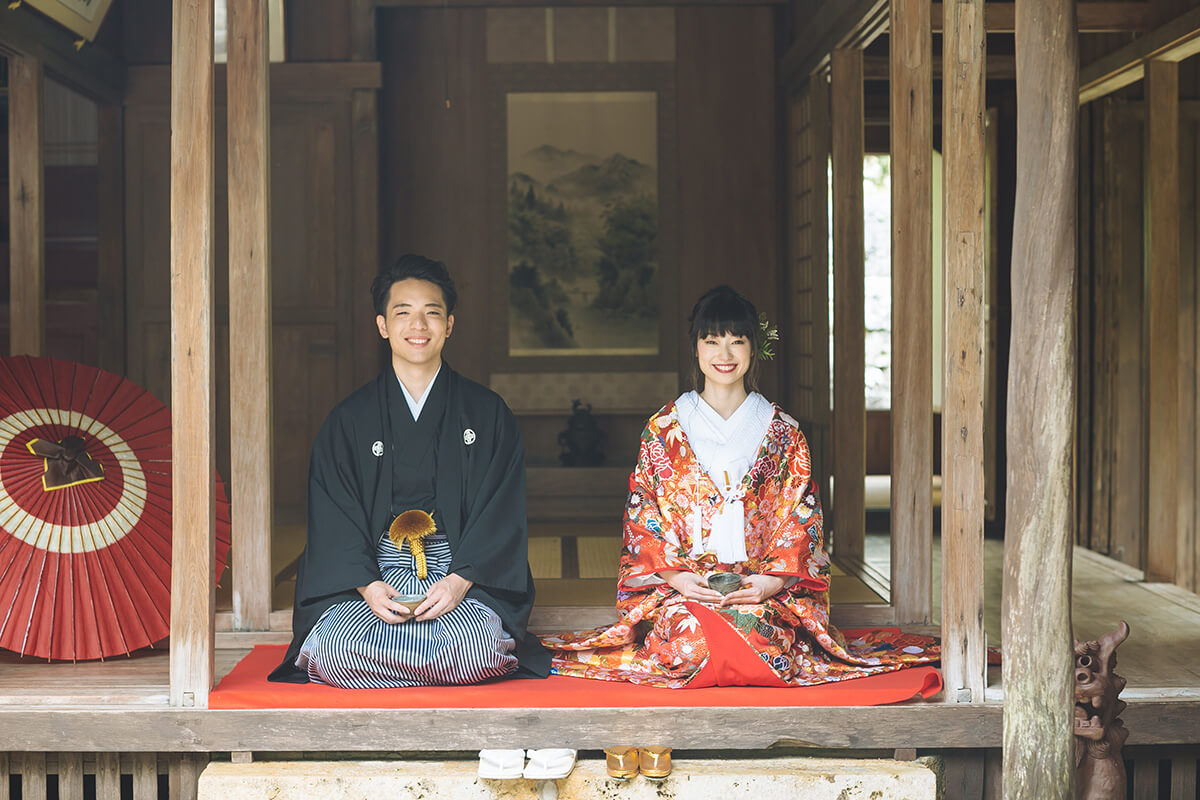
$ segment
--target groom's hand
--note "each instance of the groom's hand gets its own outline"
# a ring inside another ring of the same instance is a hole
[[[461,603],[469,589],[473,586],[473,582],[454,573],[452,573],[432,584],[426,592],[426,598],[415,611],[417,621],[426,621],[435,619],[453,610]]]
[[[379,580],[357,589],[373,612],[378,618],[388,623],[398,623],[408,620],[412,615],[408,608],[390,599],[397,594],[396,590],[386,582]]]

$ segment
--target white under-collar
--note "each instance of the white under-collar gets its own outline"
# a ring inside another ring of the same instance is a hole
[[[397,375],[397,379],[414,420],[418,420],[422,410],[440,373],[442,367],[440,363],[438,370],[428,384],[419,400],[414,399],[409,391]]]
[[[676,403],[678,421],[685,434],[700,465],[713,479],[724,494],[738,485],[753,463],[773,415],[773,406],[758,392],[751,393],[728,419],[723,418],[697,392],[689,391],[680,396]],[[726,471],[730,478],[726,482]]]
[[[703,514],[698,504],[692,515],[692,555],[699,558],[706,551],[714,552],[721,563],[737,563],[746,559],[743,497],[745,493],[742,481],[753,465],[774,414],[774,408],[761,394],[751,393],[728,419],[724,419],[695,391],[684,393],[676,402],[677,418],[700,468],[709,475],[724,499],[719,512],[712,517],[705,537]]]

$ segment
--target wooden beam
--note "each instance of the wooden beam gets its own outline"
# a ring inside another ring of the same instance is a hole
[[[834,545],[838,558],[862,560],[865,546],[865,474],[866,430],[864,373],[865,365],[864,202],[863,179],[864,138],[863,77],[863,53],[859,48],[835,49],[832,58],[831,116],[832,120],[834,329],[833,470],[835,491],[833,509]]]
[[[1078,32],[1087,34],[1139,32],[1145,29],[1149,16],[1146,2],[1085,2],[1079,4],[1077,18]],[[985,7],[985,21],[987,34],[1010,33],[1015,31],[1015,4],[1011,2],[986,2]],[[932,10],[932,24],[935,33],[943,33],[944,3],[934,2]]]
[[[273,580],[271,568],[271,536],[273,529],[273,495],[270,190],[269,17],[267,0],[228,0],[228,144],[230,401],[232,522],[233,612],[235,630],[268,630]]]
[[[76,35],[29,8],[5,9],[0,15],[0,51],[10,54],[23,54],[42,60],[46,74],[58,82],[94,101],[104,104],[119,103],[124,88],[125,68],[120,59],[101,47],[91,43],[77,50],[75,46]]]
[[[274,101],[301,103],[309,102],[322,103],[343,98],[355,89],[378,89],[382,87],[381,63],[375,62],[312,62],[308,63],[275,63],[270,65],[270,80],[271,96]],[[126,105],[166,104],[169,100],[171,82],[169,66],[152,65],[131,67],[128,76],[128,87],[124,100]],[[215,69],[215,103],[221,107],[227,103],[227,64],[216,64]]]
[[[986,41],[983,0],[967,0],[951,6],[955,11],[946,21],[943,43],[943,134],[944,372],[944,396],[942,412],[942,667],[948,701],[982,702],[986,681],[986,654],[984,624],[984,429],[985,260],[986,254],[985,201],[987,150],[985,88]]]
[[[828,67],[833,49],[865,46],[865,41],[878,34],[886,24],[888,4],[887,0],[846,0],[842,2],[826,2],[820,8],[816,17],[803,26],[795,41],[780,61],[779,72],[780,81],[785,87],[802,84],[813,73]]]
[[[932,41],[927,0],[894,0],[891,4],[891,143],[892,217],[892,446],[891,541],[892,599],[898,623],[928,624],[932,611],[932,336]]]
[[[1154,60],[1178,62],[1200,52],[1200,8],[1195,8],[1081,69],[1079,77],[1079,104],[1097,99],[1144,78],[1146,61]],[[1085,4],[1080,4],[1081,11]]]
[[[1074,797],[1074,683],[1071,620],[1073,433],[1076,404],[1075,325],[1077,238],[1077,149],[1078,43],[1074,0],[1018,0],[1016,46],[1018,73],[1017,187],[1012,264],[1012,325],[1008,393],[1008,508],[1021,510],[1006,516],[1003,598],[1004,795],[1011,800],[1066,800]]]
[[[27,56],[11,56],[8,62],[8,160],[10,295],[10,349],[12,354],[43,355],[45,346],[44,167],[44,84],[42,64],[38,59]]]
[[[1147,575],[1153,579],[1174,580],[1177,554],[1179,446],[1179,316],[1180,264],[1179,83],[1178,64],[1151,60],[1147,65],[1146,190],[1148,194],[1146,219],[1147,257],[1148,468]]]
[[[1001,737],[1001,708],[999,704],[953,706],[936,702],[866,707],[694,707],[667,696],[665,706],[632,715],[627,707],[586,709],[587,725],[580,725],[580,708],[444,708],[419,710],[429,720],[406,734],[406,746],[415,751],[443,752],[475,749],[499,740],[523,742],[530,748],[556,745],[587,750],[602,741],[670,741],[676,749],[764,750],[776,746],[865,749],[985,747],[998,747]],[[414,709],[275,709],[243,710],[47,708],[35,710],[27,708],[3,712],[0,742],[20,742],[25,750],[47,741],[51,750],[62,746],[62,730],[71,730],[72,747],[84,752],[104,752],[116,742],[126,751],[155,748],[159,753],[197,753],[248,751],[328,751],[335,741],[343,752],[376,752],[380,742],[412,719]],[[1167,725],[1131,729],[1131,737],[1178,736],[1184,723],[1182,707],[1195,713],[1195,704],[1180,704],[1181,712],[1164,703],[1151,705],[1156,711],[1166,706]],[[1129,717],[1148,718],[1131,705]]]
[[[215,464],[213,224],[214,204],[213,4],[204,0],[173,0],[171,123],[170,237],[171,251],[172,543],[170,674],[170,701],[173,706],[206,707],[214,673],[214,618]]]

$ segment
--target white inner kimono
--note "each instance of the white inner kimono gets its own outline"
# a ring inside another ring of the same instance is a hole
[[[723,563],[735,563],[748,560],[745,544],[744,488],[741,482],[753,465],[768,429],[774,413],[773,405],[757,392],[751,393],[728,419],[724,419],[694,390],[680,396],[676,402],[678,421],[700,466],[709,476],[723,497],[722,509],[714,517],[706,539],[703,534],[703,519],[699,509],[694,512],[691,555],[697,558],[711,551]]]

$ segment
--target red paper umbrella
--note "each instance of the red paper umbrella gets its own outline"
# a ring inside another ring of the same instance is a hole
[[[169,410],[150,393],[122,377],[88,366],[43,358],[0,358],[0,647],[24,654],[54,659],[92,659],[128,653],[165,638],[169,632],[171,553],[171,420]],[[220,478],[216,475],[216,576],[223,570],[230,545],[229,502]]]

